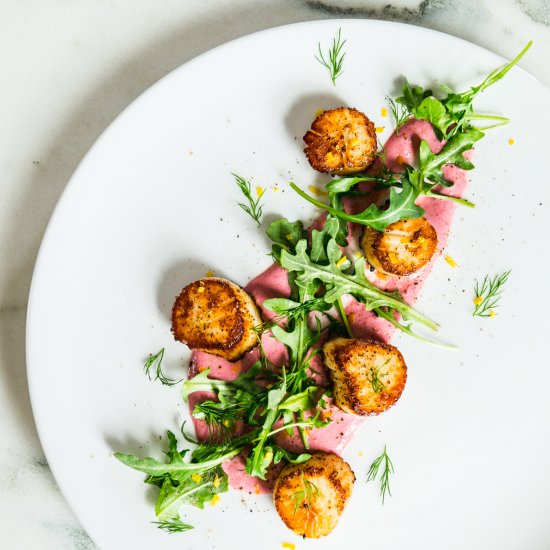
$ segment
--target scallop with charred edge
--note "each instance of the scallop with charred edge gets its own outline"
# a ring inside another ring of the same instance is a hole
[[[251,297],[237,285],[225,279],[212,277],[198,280],[185,287],[176,299],[172,311],[172,329],[175,339],[187,344],[190,348],[205,351],[235,361],[257,344],[257,333],[252,329],[261,325],[261,318],[257,308]]]
[[[320,172],[345,175],[362,171],[369,167],[376,158],[377,144],[375,127],[366,115],[356,109],[340,107],[336,109],[324,111],[313,122],[311,128],[305,135],[303,139],[307,146],[304,151],[312,167]]]
[[[434,228],[425,218],[403,219],[388,225],[382,233],[369,227],[365,228],[361,242],[367,261],[376,269],[388,275],[402,277],[418,271],[430,261],[437,248],[437,234]]]
[[[331,453],[315,452],[307,462],[300,464],[289,464],[281,472],[276,481],[273,494],[277,511],[286,525],[298,535],[310,538],[317,538],[329,534],[335,527],[350,495],[355,481],[355,476],[349,465],[339,456]]]
[[[405,386],[407,375],[407,368],[403,357],[397,348],[389,344],[370,340],[336,338],[325,343],[323,347],[325,363],[330,370],[330,375],[334,384],[334,397],[336,405],[346,412],[360,416],[376,415],[388,409],[399,399]]]

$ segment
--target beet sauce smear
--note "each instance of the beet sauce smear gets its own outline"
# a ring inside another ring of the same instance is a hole
[[[429,264],[418,273],[404,278],[386,277],[374,272],[367,274],[369,280],[382,290],[391,291],[398,290],[408,304],[414,304],[426,279],[446,244],[451,223],[457,204],[451,201],[421,196],[417,201],[418,205],[425,209],[425,217],[436,230],[438,238],[437,250]],[[403,164],[413,164],[421,140],[425,140],[433,153],[439,153],[444,143],[437,139],[429,121],[411,120],[400,128],[399,133],[391,136],[384,147],[387,165],[392,171],[401,172]],[[330,403],[323,415],[332,419],[327,427],[311,430],[309,434],[310,451],[319,450],[341,454],[359,427],[365,422],[366,418],[348,414]],[[396,329],[392,324],[370,312],[352,297],[346,296],[343,301],[354,337],[374,339],[389,343]],[[201,351],[193,351],[188,375],[190,379],[199,372],[209,368],[211,378],[230,381],[252,366],[259,358],[259,349],[255,348],[235,363]],[[274,314],[263,307],[263,302],[269,298],[288,297],[290,293],[286,269],[273,265],[248,283],[245,289],[255,300],[265,319],[271,319]],[[249,476],[245,471],[245,456],[240,455],[222,464],[232,487],[252,493],[262,493],[271,492],[276,476],[281,469],[275,467],[266,481]],[[452,164],[443,168],[443,175],[455,184],[449,189],[442,189],[442,193],[461,197],[468,184],[467,173]],[[266,332],[262,337],[263,347],[269,361],[275,365],[283,365],[288,359],[286,347]],[[303,450],[299,435],[288,437],[284,431],[275,436],[279,445],[294,451]],[[319,385],[329,386],[331,381],[318,353],[312,360],[312,368],[321,374],[315,379]],[[362,229],[360,225],[350,223],[349,252],[357,251]],[[203,441],[208,438],[208,426],[201,420],[193,419],[197,438]],[[195,392],[188,398],[191,413],[196,403],[215,396],[211,393]],[[345,204],[348,211],[355,212],[362,211],[367,205],[362,200],[351,199]]]

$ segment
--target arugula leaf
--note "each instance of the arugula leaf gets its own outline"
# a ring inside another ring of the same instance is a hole
[[[426,141],[421,141],[419,152],[419,170],[424,179],[440,185],[451,186],[452,182],[444,178],[441,172],[443,166],[453,164],[462,169],[467,170],[473,169],[474,165],[462,155],[466,151],[472,149],[473,145],[484,136],[484,133],[472,127],[468,131],[456,135],[449,139],[439,153],[432,153]]]
[[[446,93],[446,97],[439,100],[434,97],[431,90],[425,90],[420,86],[411,86],[406,80],[403,87],[402,96],[397,98],[396,102],[402,105],[407,109],[408,113],[418,119],[425,120],[432,123],[439,138],[448,139],[463,132],[472,127],[471,120],[483,120],[496,121],[493,125],[483,127],[487,129],[505,124],[510,121],[504,117],[480,114],[474,111],[473,102],[477,95],[503,78],[522,58],[532,45],[531,40],[513,60],[502,67],[493,71],[479,84],[462,93],[456,93],[446,85],[441,86],[442,91]]]
[[[453,117],[448,113],[444,104],[433,96],[429,96],[422,100],[422,102],[416,107],[412,109],[412,113],[416,118],[431,122],[442,133],[439,135],[445,135],[447,129],[453,122]]]
[[[270,449],[274,452],[273,463],[278,464],[283,459],[293,464],[300,464],[305,462],[311,458],[311,455],[307,453],[295,453],[276,445],[272,445]]]
[[[329,241],[327,248],[329,265],[323,265],[313,262],[307,253],[307,242],[303,240],[297,244],[295,255],[283,250],[281,257],[281,265],[290,271],[299,272],[295,282],[299,285],[309,285],[312,281],[319,280],[327,286],[327,291],[324,297],[328,303],[333,303],[344,294],[351,294],[360,300],[368,310],[375,310],[383,308],[400,313],[405,320],[415,321],[433,330],[437,330],[439,326],[407,304],[396,292],[390,293],[380,290],[367,279],[365,273],[366,265],[364,257],[360,258],[355,262],[352,274],[343,273],[337,265],[342,253],[334,240]]]
[[[115,457],[124,464],[136,470],[151,476],[176,475],[185,472],[195,473],[213,468],[228,459],[238,454],[239,449],[234,449],[211,460],[199,463],[189,462],[180,462],[164,463],[150,457],[140,459],[134,455],[119,453],[114,453]]]
[[[369,205],[369,207],[359,214],[349,214],[342,210],[337,210],[319,201],[308,195],[292,182],[289,184],[297,193],[309,202],[320,208],[325,210],[334,216],[346,221],[353,222],[371,227],[376,230],[381,231],[390,224],[401,219],[408,218],[416,218],[421,217],[425,211],[414,203],[418,195],[417,191],[407,180],[402,180],[402,188],[399,193],[394,187],[390,188],[390,195],[388,209],[380,209],[374,204]]]
[[[283,366],[283,377],[280,385],[270,390],[268,394],[267,413],[256,444],[246,462],[245,470],[250,475],[265,480],[267,469],[273,460],[274,454],[272,450],[268,448],[264,450],[264,446],[271,430],[279,415],[278,406],[284,398],[286,393],[286,379],[285,370]]]
[[[221,446],[217,456],[198,463],[186,462],[182,461],[188,450],[177,451],[177,437],[168,430],[167,435],[169,446],[168,450],[165,454],[168,458],[168,464],[149,457],[143,459],[130,455],[119,453],[113,454],[117,459],[136,470],[148,474],[145,482],[159,486],[160,490],[155,507],[159,527],[172,532],[187,530],[193,527],[182,523],[179,514],[179,510],[182,505],[188,504],[201,508],[217,494],[228,490],[228,484],[227,477],[220,465],[224,461],[238,454],[240,447]]]
[[[301,221],[290,222],[285,218],[281,218],[271,223],[266,232],[267,236],[273,241],[272,250],[272,255],[275,260],[278,261],[282,249],[293,251],[295,246],[299,240],[307,237],[307,233],[304,229]]]
[[[316,404],[314,398],[319,389],[317,386],[310,386],[302,392],[291,395],[278,405],[280,410],[286,410],[294,412],[301,411],[306,411],[312,409]]]
[[[432,95],[432,90],[424,90],[421,86],[417,85],[411,86],[406,78],[402,91],[403,95],[395,100],[398,103],[406,107],[408,111],[412,113],[414,109],[415,109],[421,105],[423,100]]]
[[[158,519],[162,521],[175,518],[179,518],[179,510],[182,505],[189,504],[200,508],[204,508],[204,504],[211,501],[214,495],[228,491],[228,483],[227,476],[221,466],[219,466],[202,474],[187,474],[179,477],[166,479],[161,489],[155,505],[155,512]]]
[[[338,241],[338,236],[340,232],[340,228],[338,218],[331,216],[329,216],[325,222],[321,230],[313,229],[311,233],[311,257],[316,261],[324,262],[327,261],[326,252],[326,243],[332,238]],[[347,224],[344,220],[345,228],[345,233],[347,236]]]

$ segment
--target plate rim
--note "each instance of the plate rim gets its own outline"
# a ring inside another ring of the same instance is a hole
[[[442,31],[410,23],[377,19],[345,18],[321,18],[275,26],[245,34],[218,45],[191,58],[173,69],[146,88],[128,103],[107,125],[99,134],[92,145],[81,158],[58,198],[44,231],[33,268],[26,312],[25,343],[24,347],[27,381],[32,412],[40,443],[55,481],[68,505],[82,527],[93,542],[98,545],[96,538],[74,495],[74,491],[65,480],[55,461],[50,462],[51,448],[46,428],[40,413],[46,405],[46,401],[41,396],[34,373],[39,367],[32,358],[35,354],[33,350],[32,335],[36,328],[35,316],[36,288],[45,268],[45,249],[51,238],[52,228],[59,223],[65,202],[76,187],[80,174],[85,168],[88,161],[102,144],[106,136],[135,107],[152,95],[177,74],[203,62],[207,58],[215,56],[218,51],[238,43],[253,42],[258,35],[275,34],[283,30],[304,27],[338,25],[359,25],[379,27],[385,26],[394,29],[401,27],[407,27],[420,34],[433,36],[437,35],[447,40],[455,41],[467,47],[478,49],[493,57],[499,63],[507,61],[504,57],[487,48],[465,39]],[[537,78],[522,67],[515,67],[528,77],[546,93],[550,96],[550,89]]]

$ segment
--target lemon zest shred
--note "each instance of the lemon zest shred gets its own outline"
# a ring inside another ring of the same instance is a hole
[[[383,126],[378,126],[380,127],[376,127],[376,133],[381,133],[385,131],[385,127]]]
[[[489,314],[490,318],[494,318],[496,315],[495,311],[491,309],[489,312]]]
[[[292,550],[296,550],[296,546],[292,543],[285,542],[281,544],[283,549]]]
[[[200,474],[196,473],[191,476],[192,480],[197,484],[201,482],[202,478],[202,476]]]
[[[218,494],[215,494],[210,502],[211,506],[214,506],[221,500]]]
[[[341,256],[343,257],[339,259],[341,260],[338,260],[337,265],[336,263],[337,267],[338,267],[342,266],[347,260],[347,257],[345,256]]]
[[[216,489],[217,488],[219,487],[221,482],[220,478],[216,475],[214,481],[213,480],[213,485]]]
[[[455,268],[459,266],[459,265],[450,255],[446,255],[445,257],[445,261],[453,268]]]
[[[508,143],[510,145],[514,145],[515,141],[513,138],[509,138]]]
[[[310,185],[308,189],[309,189],[309,191],[315,195],[320,196],[328,196],[328,194],[327,192],[320,189],[313,185]]]
[[[381,115],[383,118],[387,117],[387,109],[384,107],[382,107],[381,110]]]
[[[483,296],[476,296],[473,300],[474,305],[476,305],[476,306],[482,303],[483,299]]]

